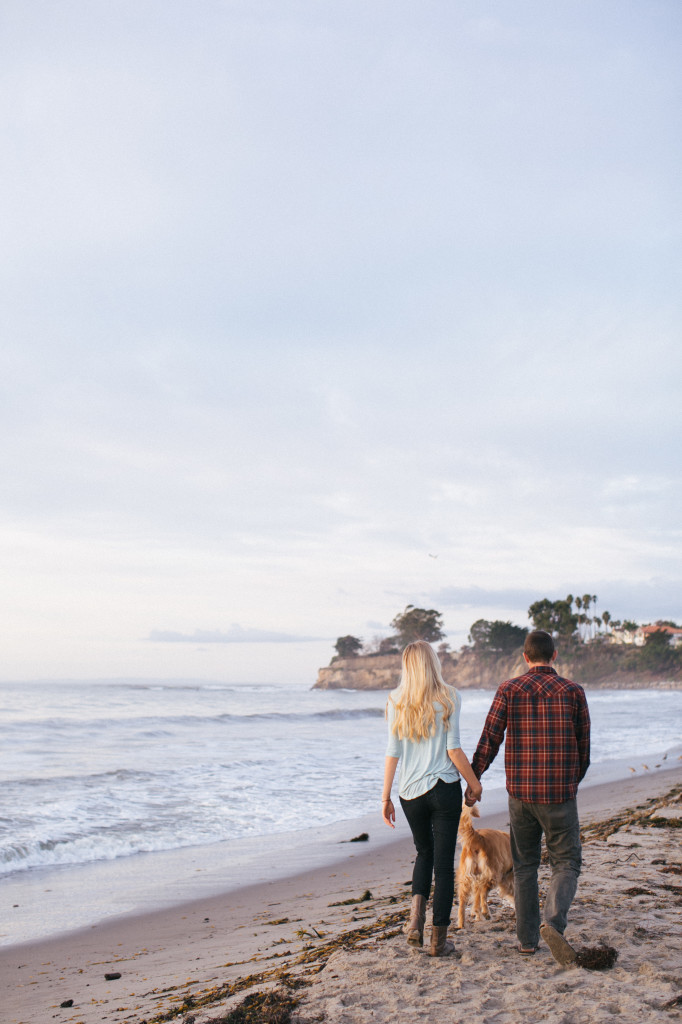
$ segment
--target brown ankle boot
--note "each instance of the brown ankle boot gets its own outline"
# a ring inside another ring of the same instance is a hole
[[[404,931],[407,935],[407,941],[410,945],[417,946],[423,946],[423,935],[426,913],[426,898],[421,895],[412,895],[411,915],[409,920],[405,926]]]
[[[455,948],[454,943],[447,939],[447,934],[448,926],[436,926],[434,925],[432,929],[429,955],[436,957],[447,956],[455,954]]]

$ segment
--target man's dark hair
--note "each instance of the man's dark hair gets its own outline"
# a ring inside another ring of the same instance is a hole
[[[545,664],[549,664],[555,651],[555,646],[552,636],[547,632],[543,630],[534,630],[527,634],[524,644],[524,652],[530,662],[537,664],[541,663]]]

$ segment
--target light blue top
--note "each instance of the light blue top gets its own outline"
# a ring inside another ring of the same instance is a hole
[[[400,758],[399,796],[410,801],[434,788],[439,778],[448,783],[459,781],[459,773],[446,752],[460,747],[459,726],[459,715],[461,704],[461,697],[453,687],[447,687],[455,705],[450,717],[447,733],[442,726],[443,710],[440,702],[434,702],[436,717],[435,735],[420,740],[400,739],[392,732],[395,715],[395,706],[390,698],[387,706],[387,713],[389,736],[386,756]],[[390,697],[394,698],[397,691],[393,691]]]

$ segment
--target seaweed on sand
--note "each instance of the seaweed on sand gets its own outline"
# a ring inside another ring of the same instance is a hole
[[[652,811],[682,803],[682,785],[677,785],[662,798],[652,798],[635,810],[631,809],[626,810],[606,820],[588,824],[582,830],[582,836],[583,842],[602,840],[628,826],[634,826],[642,828],[661,827],[680,828],[680,819],[664,818],[652,815]]]
[[[374,899],[371,892],[368,888],[363,894],[355,898],[350,898],[340,901],[328,904],[329,907],[342,906],[362,903]]]
[[[618,952],[614,947],[602,944],[594,947],[582,947],[576,950],[577,957],[576,961],[577,965],[585,969],[592,970],[604,970],[613,967],[618,957]]]
[[[227,1013],[227,1015],[211,1019],[211,1024],[290,1024],[292,1012],[301,1000],[282,989],[277,989],[270,991],[259,991],[247,995],[242,1002]]]
[[[358,928],[343,932],[331,940],[312,946],[308,946],[292,958],[287,967],[282,966],[245,976],[193,995],[189,993],[181,1003],[162,1013],[139,1022],[139,1024],[161,1024],[196,1009],[209,1006],[258,985],[266,985],[274,981],[291,990],[311,984],[306,976],[313,976],[323,969],[331,956],[339,950],[355,948],[368,941],[382,941],[401,934],[405,916],[403,909],[379,917]],[[244,1024],[268,1019],[256,1017],[244,1018]],[[301,974],[292,977],[290,970],[297,967],[301,969]],[[241,1018],[236,1018],[229,1024],[241,1024]],[[222,1024],[225,1019],[218,1018],[215,1024]]]

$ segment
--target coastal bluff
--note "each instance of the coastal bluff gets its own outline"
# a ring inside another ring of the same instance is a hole
[[[314,689],[391,690],[398,685],[401,671],[401,655],[360,655],[348,658],[337,658],[328,666],[319,669]],[[466,653],[456,657],[447,654],[441,658],[442,673],[445,682],[459,689],[472,688],[496,689],[500,682],[523,672],[525,663],[520,655],[507,658],[497,658],[493,661]]]
[[[589,688],[616,689],[682,689],[682,678],[677,672],[666,676],[659,673],[626,668],[608,652],[601,651],[562,660],[560,651],[555,666],[560,675],[572,679]],[[330,665],[319,669],[317,679],[312,689],[389,690],[398,686],[401,670],[401,655],[361,655],[345,658],[335,658]],[[456,655],[446,654],[441,659],[443,679],[446,683],[460,689],[474,688],[495,690],[504,680],[523,674],[526,668],[521,652],[510,656],[484,656],[469,650]]]

